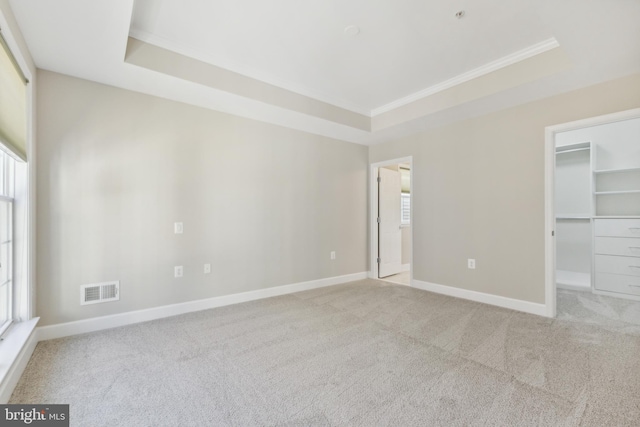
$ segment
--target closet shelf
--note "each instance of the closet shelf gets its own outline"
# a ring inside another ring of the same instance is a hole
[[[575,152],[591,150],[587,147],[585,148],[578,148],[570,149],[562,151],[556,151],[556,155],[561,154],[571,153]]]
[[[592,218],[597,219],[640,219],[640,215],[615,215],[611,216],[595,216]]]
[[[612,169],[594,170],[593,173],[596,174],[601,174],[620,173],[631,172],[640,171],[640,167],[636,167],[632,168]]]
[[[624,194],[640,194],[640,190],[621,190],[617,191],[604,191],[594,192],[595,195],[605,195]]]
[[[592,216],[586,215],[557,215],[555,220],[590,220]]]
[[[586,142],[576,143],[562,146],[556,147],[556,154],[570,153],[573,152],[579,151],[590,150],[591,148],[591,143],[592,142],[588,141]]]

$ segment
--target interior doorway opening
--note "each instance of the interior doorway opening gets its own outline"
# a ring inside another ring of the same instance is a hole
[[[563,317],[567,309],[571,318],[575,317],[574,306],[579,305],[579,313],[590,320],[606,316],[602,313],[618,311],[606,307],[633,307],[636,312],[640,299],[640,151],[637,142],[640,137],[640,109],[636,109],[559,125],[547,129],[547,239],[547,259],[546,304],[549,317]],[[615,302],[628,299],[629,303]],[[640,322],[640,315],[633,320]]]
[[[371,206],[372,228],[371,238],[372,266],[371,276],[377,279],[408,286],[412,284],[413,235],[412,206],[412,158],[408,157],[374,164],[371,169]]]

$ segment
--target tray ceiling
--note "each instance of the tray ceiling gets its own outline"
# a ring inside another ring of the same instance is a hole
[[[473,2],[438,0],[401,0],[397,1],[329,0],[319,2],[239,0],[57,0],[9,0],[37,67],[120,87],[350,141],[367,144],[388,140],[433,126],[492,111],[640,71],[640,1],[567,0],[562,2],[547,0],[477,0]],[[344,32],[348,26],[357,26],[360,32],[354,36]],[[177,63],[188,64],[185,70],[170,66]],[[460,20],[454,16],[460,9],[466,12]]]

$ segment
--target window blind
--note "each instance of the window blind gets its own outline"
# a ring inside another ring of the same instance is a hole
[[[0,142],[15,155],[22,160],[26,160],[27,123],[26,86],[28,82],[11,52],[1,32],[0,33]]]
[[[410,225],[410,205],[411,201],[410,190],[410,169],[401,166],[399,169],[401,176],[401,224],[406,225]]]
[[[410,224],[410,212],[411,197],[409,193],[401,193],[401,224],[407,225]]]

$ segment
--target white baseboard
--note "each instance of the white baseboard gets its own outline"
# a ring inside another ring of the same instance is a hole
[[[561,270],[556,270],[556,284],[557,288],[581,291],[591,291],[591,275],[588,273],[583,273]]]
[[[577,285],[573,284],[557,282],[556,285],[557,289],[561,289],[577,291],[584,292],[590,292],[592,291],[590,286]]]
[[[37,328],[39,341],[96,331],[168,317],[193,312],[245,302],[308,290],[359,280],[367,278],[368,272],[357,273],[268,288],[222,296],[151,308],[112,315],[98,317],[65,323],[50,325]]]
[[[4,348],[0,358],[2,359],[1,368],[9,367],[5,374],[0,380],[0,404],[6,404],[9,400],[33,353],[38,342],[37,333],[35,326],[40,318],[35,318],[17,325],[11,327],[16,328],[7,335],[9,335],[2,343],[3,346],[8,346],[8,350]]]
[[[436,293],[488,304],[519,311],[546,317],[548,316],[546,305],[520,300],[474,291],[448,286],[421,281],[413,279],[412,283],[412,287]]]
[[[408,264],[402,264],[401,267],[401,272],[406,272],[410,271],[410,263],[406,263]],[[368,271],[367,273],[367,277],[371,279],[381,280],[377,277],[377,275],[376,277],[372,271]]]

